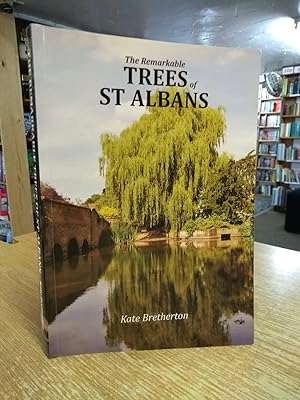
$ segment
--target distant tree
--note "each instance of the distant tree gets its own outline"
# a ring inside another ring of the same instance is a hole
[[[50,199],[57,201],[59,201],[65,203],[71,203],[70,198],[69,198],[58,193],[56,189],[54,187],[47,183],[43,182],[41,182],[40,188],[41,196],[45,198]]]
[[[74,203],[75,205],[80,206],[85,206],[84,202],[79,198],[75,198]]]
[[[126,129],[118,136],[106,133],[101,135],[102,155],[99,160],[101,173],[105,175],[106,185],[106,194],[112,203],[109,205],[119,210],[123,221],[150,228],[160,226],[170,227],[178,231],[187,219],[192,217],[193,213],[199,202],[200,193],[207,184],[210,169],[215,163],[218,157],[217,149],[224,137],[225,127],[224,109],[220,107],[216,108],[182,108],[176,107],[149,107],[147,112],[136,122]],[[152,97],[152,103],[157,99],[156,93]],[[174,90],[170,89],[170,94],[174,94]]]
[[[219,215],[231,224],[240,224],[252,218],[254,202],[255,166],[255,155],[250,153],[245,157],[239,160],[235,160],[225,152],[218,159],[215,165],[210,171],[210,176],[200,198],[199,207],[199,214],[204,217],[208,217],[211,215]]]
[[[94,204],[100,199],[101,195],[102,194],[92,194],[89,198],[84,201],[85,206],[86,205],[90,204]]]
[[[119,213],[117,209],[110,207],[106,206],[104,206],[100,208],[96,207],[98,214],[105,218],[109,220],[118,220],[119,218]]]

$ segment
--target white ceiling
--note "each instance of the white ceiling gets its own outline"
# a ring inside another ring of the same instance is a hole
[[[298,30],[294,29],[293,17],[300,17],[300,0],[261,0],[247,1],[225,0],[97,0],[23,0],[24,4],[16,6],[16,12],[24,16],[31,16],[64,25],[90,31],[110,34],[184,43],[238,47],[246,47],[261,48],[263,57],[263,71],[277,70],[284,66],[300,63],[300,22]]]

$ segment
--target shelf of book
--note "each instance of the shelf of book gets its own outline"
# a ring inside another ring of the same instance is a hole
[[[300,161],[300,99],[300,66],[282,68],[282,90],[281,95],[282,103],[279,141],[277,147],[277,156],[275,166],[276,186],[273,190],[272,199],[272,204],[277,211],[285,211],[286,201],[286,196],[288,191],[300,186],[300,169],[299,165]]]
[[[257,159],[256,166],[257,170],[256,179],[256,196],[271,197],[273,189],[276,185],[275,180],[275,170],[277,151],[277,145],[279,141],[280,130],[280,123],[281,107],[282,101],[281,97],[273,97],[269,95],[262,79],[262,81],[259,86],[258,105],[258,115],[257,113],[258,123],[257,150]]]

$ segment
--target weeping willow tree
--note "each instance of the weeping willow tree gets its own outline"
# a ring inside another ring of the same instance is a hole
[[[225,130],[225,120],[223,107],[213,108],[183,108],[176,107],[149,107],[144,115],[118,136],[107,133],[101,135],[102,155],[99,160],[100,164],[100,172],[105,175],[106,185],[106,192],[112,202],[112,206],[120,210],[122,221],[149,228],[156,227],[164,227],[178,231],[187,220],[192,218],[202,189],[206,184],[209,177],[209,170],[215,163],[218,156],[217,149],[224,138]],[[157,99],[157,92],[152,95],[152,103]],[[170,96],[174,95],[174,89],[169,89]]]

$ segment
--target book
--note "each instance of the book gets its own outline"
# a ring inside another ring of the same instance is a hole
[[[5,183],[6,179],[5,173],[4,160],[3,152],[0,146],[0,183]]]
[[[257,50],[197,46],[121,37],[48,27],[32,24],[28,33],[30,82],[32,155],[35,188],[43,328],[50,357],[85,353],[249,344],[253,343],[253,221],[254,207],[257,93],[260,68],[260,55]]]
[[[0,183],[0,217],[2,219],[1,217],[8,217],[8,202],[6,186]]]

